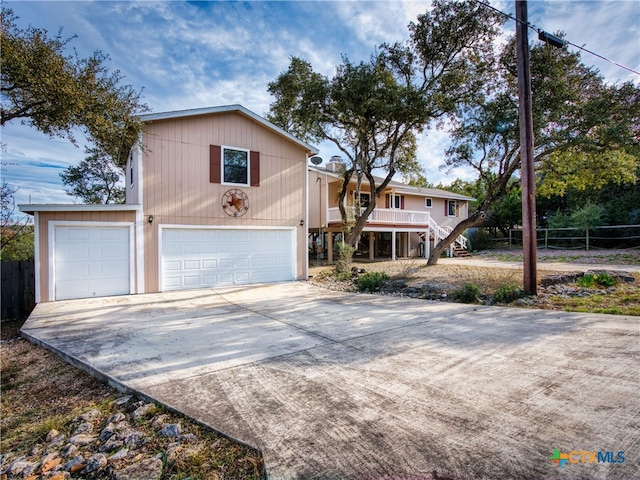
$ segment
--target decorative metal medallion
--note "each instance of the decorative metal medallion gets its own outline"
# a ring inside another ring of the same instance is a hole
[[[247,195],[242,190],[236,189],[230,189],[223,194],[221,202],[223,209],[227,215],[235,217],[243,216],[249,210],[249,201]]]

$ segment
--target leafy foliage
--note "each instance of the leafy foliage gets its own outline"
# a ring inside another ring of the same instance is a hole
[[[609,287],[617,285],[617,280],[606,272],[595,274],[585,274],[575,280],[579,287],[587,288],[592,288],[598,286],[605,287]]]
[[[510,303],[522,297],[524,293],[522,289],[519,286],[512,283],[506,283],[499,286],[496,290],[493,295],[493,301],[496,303]]]
[[[14,195],[17,189],[4,182],[0,186],[0,258],[3,260],[27,260],[33,258],[34,254],[34,239],[33,228],[29,217],[18,217],[14,214],[16,209]]]
[[[534,45],[530,51],[530,57],[534,135],[534,154],[540,190],[545,196],[571,189],[578,190],[601,188],[609,183],[634,182],[640,155],[640,88],[629,82],[619,85],[607,85],[598,71],[583,64],[578,53],[570,52],[566,47],[559,49],[544,45]],[[447,153],[446,166],[451,168],[464,166],[474,169],[483,185],[484,195],[475,212],[453,229],[450,235],[432,250],[429,264],[434,264],[441,253],[464,229],[481,224],[486,216],[491,217],[497,202],[518,186],[512,179],[520,166],[520,146],[518,116],[518,98],[515,38],[506,43],[494,68],[485,79],[487,87],[485,96],[474,97],[459,107],[460,114],[452,132],[453,144]]]
[[[372,202],[350,222],[344,203],[350,179],[356,178],[356,198],[364,181],[368,182],[372,198],[381,194],[396,173],[420,178],[421,168],[416,159],[416,135],[433,123],[439,122],[455,111],[462,100],[468,100],[481,90],[485,71],[492,63],[492,41],[498,34],[498,26],[502,19],[492,11],[472,2],[435,1],[431,10],[409,25],[409,38],[407,42],[381,45],[368,62],[352,63],[346,56],[331,80],[313,71],[311,64],[299,58],[292,58],[288,69],[268,85],[269,91],[275,98],[267,116],[270,121],[308,141],[330,141],[336,145],[347,160],[339,202],[347,242],[354,246],[376,204]],[[385,174],[382,180],[373,177],[374,170]]]
[[[143,126],[139,114],[148,110],[147,106],[140,102],[140,94],[130,86],[121,84],[123,77],[119,71],[109,72],[105,64],[108,59],[107,55],[97,50],[87,59],[65,53],[74,37],[63,39],[61,31],[51,38],[46,30],[33,27],[22,29],[17,26],[16,18],[11,9],[2,8],[1,13],[1,88],[2,96],[0,124],[4,125],[9,121],[19,120],[50,136],[66,137],[75,144],[74,129],[80,127],[94,144],[110,158],[114,165],[123,168],[130,149],[137,141]]]
[[[481,294],[481,290],[479,286],[475,284],[471,283],[465,283],[464,285],[454,292],[454,298],[459,301],[463,303],[473,303],[477,302]]]
[[[108,156],[96,148],[87,148],[88,157],[78,165],[68,167],[64,172],[60,174],[63,184],[67,187],[66,192],[70,195],[80,197],[86,204],[99,204],[124,203],[125,197],[125,191],[122,184],[121,171],[114,166]]]
[[[559,212],[549,219],[549,227],[554,228],[578,228],[584,230],[602,225],[604,222],[604,208],[600,205],[594,204],[589,202],[582,207],[575,209],[573,213],[567,214]]]
[[[357,285],[359,291],[364,292],[362,291],[376,292],[380,290],[383,284],[390,280],[390,276],[383,272],[368,272],[359,277]]]

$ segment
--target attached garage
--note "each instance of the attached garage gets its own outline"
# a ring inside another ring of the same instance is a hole
[[[184,289],[261,283],[294,280],[296,275],[296,266],[295,229],[291,228],[190,228],[161,226],[160,245],[161,257],[160,282],[162,291]]]
[[[132,254],[133,224],[84,223],[80,222],[71,224],[51,222],[49,236],[51,287],[50,298],[60,300],[130,294],[133,290]]]

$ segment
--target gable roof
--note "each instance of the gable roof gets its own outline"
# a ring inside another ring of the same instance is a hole
[[[392,180],[386,187],[394,189],[395,193],[406,194],[428,197],[434,197],[455,200],[473,201],[475,198],[440,189],[424,187],[416,187]],[[322,168],[309,165],[309,170],[324,174],[342,180],[342,175]],[[385,179],[380,177],[374,176],[375,179],[381,183]],[[351,180],[355,182],[355,175]]]
[[[317,148],[299,139],[283,129],[277,126],[239,104],[232,105],[208,107],[175,111],[146,114],[140,116],[144,123],[149,122],[195,116],[225,113],[238,113],[260,124],[266,128],[296,144],[306,150],[312,155],[316,155],[319,152]]]

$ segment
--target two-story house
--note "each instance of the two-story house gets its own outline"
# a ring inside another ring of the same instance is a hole
[[[79,298],[304,279],[308,272],[307,229],[308,157],[317,153],[315,149],[240,105],[144,115],[145,129],[139,147],[133,149],[126,165],[126,204],[119,205],[21,205],[20,210],[35,216],[36,302]]]
[[[365,178],[362,183],[359,196],[356,200],[356,181],[355,176],[350,182],[344,202],[347,215],[353,217],[357,208],[364,208],[371,202],[375,202],[376,206],[369,218],[358,242],[355,258],[369,259],[388,258],[428,257],[432,247],[451,232],[454,226],[469,216],[469,202],[472,198],[440,189],[415,187],[392,181],[380,196],[373,198]],[[333,262],[335,243],[341,238],[342,220],[338,204],[343,178],[344,163],[332,159],[325,167],[310,166],[309,181],[309,215],[310,249],[312,257],[328,259],[329,264]],[[460,235],[451,247],[450,254],[466,250],[466,239]]]

